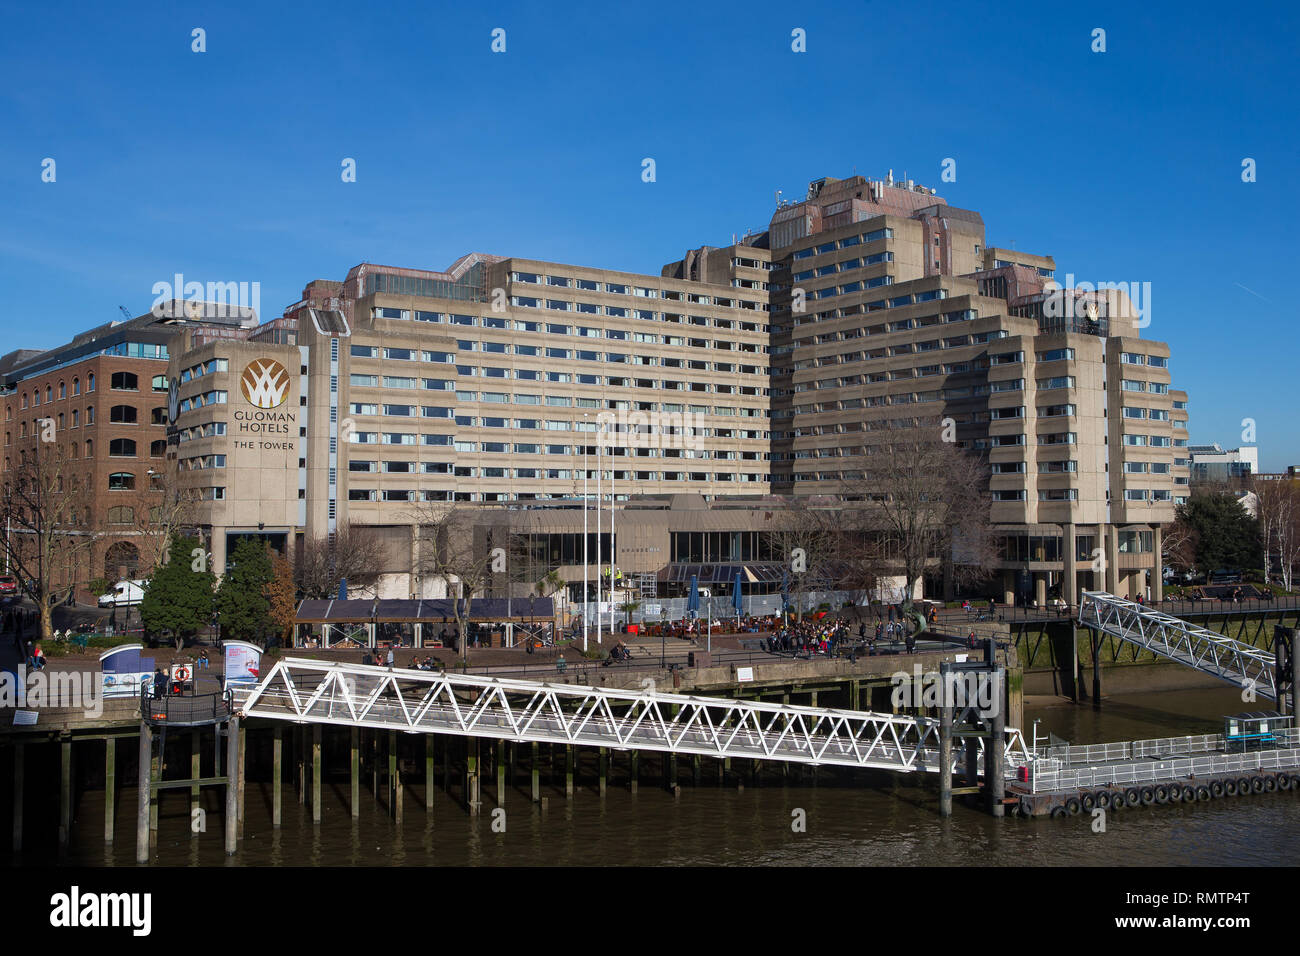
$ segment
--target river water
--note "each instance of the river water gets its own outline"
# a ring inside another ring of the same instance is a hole
[[[285,786],[283,827],[271,828],[269,784],[248,785],[245,838],[234,858],[223,855],[218,787],[204,792],[214,824],[207,833],[191,838],[187,794],[175,792],[164,802],[154,862],[172,865],[742,865],[1048,865],[1057,866],[1278,865],[1292,862],[1280,834],[1300,828],[1300,797],[1287,793],[1111,813],[1103,833],[1093,832],[1091,817],[996,820],[958,802],[951,820],[938,817],[936,781],[928,776],[903,777],[890,774],[824,775],[814,783],[785,784],[774,774],[757,787],[717,786],[715,765],[707,762],[701,786],[691,786],[689,762],[682,762],[680,795],[674,798],[644,768],[638,794],[626,787],[626,756],[617,755],[606,797],[600,797],[590,770],[571,801],[557,788],[544,785],[545,811],[530,803],[526,773],[506,794],[503,817],[497,813],[495,779],[489,772],[483,784],[483,814],[473,819],[441,789],[437,792],[431,822],[423,807],[422,781],[408,787],[404,825],[399,831],[363,785],[361,818],[354,823],[347,808],[347,777],[326,781],[322,802],[324,822],[316,827],[291,786]],[[1107,699],[1100,714],[1085,705],[1028,702],[1026,724],[1039,717],[1039,730],[1078,743],[1205,733],[1221,729],[1221,715],[1263,705],[1243,705],[1237,692],[1227,689],[1168,692]],[[134,791],[121,793],[115,845],[102,841],[102,793],[90,791],[79,802],[72,849],[60,860],[85,865],[134,865]]]

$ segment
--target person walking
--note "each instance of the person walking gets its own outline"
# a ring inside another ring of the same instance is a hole
[[[388,670],[393,670],[395,661],[395,655],[391,643],[387,651],[386,664]]]

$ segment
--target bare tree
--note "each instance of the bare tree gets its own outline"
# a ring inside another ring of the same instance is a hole
[[[837,559],[843,551],[838,507],[833,498],[791,498],[780,512],[766,512],[766,518],[773,525],[764,532],[769,549],[784,565],[787,581],[795,599],[796,614],[801,618],[808,590],[829,589],[836,584]]]
[[[326,599],[337,593],[341,579],[346,579],[350,587],[371,588],[377,583],[385,556],[383,545],[373,531],[356,525],[346,524],[337,529],[332,543],[327,535],[307,537],[293,569],[296,588],[305,599]]]
[[[6,469],[0,489],[0,519],[6,524],[5,550],[10,568],[17,574],[22,590],[37,606],[41,638],[48,641],[52,634],[52,608],[73,595],[83,576],[88,579],[94,547],[101,535],[89,507],[88,483],[93,473],[87,462],[76,459],[76,442],[63,446],[58,443],[53,419],[39,419],[32,444],[18,449],[19,461]]]
[[[943,567],[954,584],[970,584],[984,579],[998,558],[996,537],[993,532],[988,465],[982,456],[966,452],[927,429],[915,428],[892,433],[889,441],[872,446],[877,450],[868,459],[869,468],[855,494],[866,506],[861,529],[865,537],[874,529],[880,564],[901,573],[907,602],[911,601],[917,584],[930,567]]]
[[[494,574],[506,572],[508,531],[499,514],[490,510],[448,502],[428,502],[413,514],[416,553],[413,571],[422,578],[432,575],[445,581],[458,627],[462,660],[466,658],[467,632],[473,601],[490,583]]]
[[[1167,566],[1183,572],[1190,572],[1195,568],[1198,533],[1185,519],[1180,512],[1176,512],[1174,521],[1163,529],[1161,538],[1162,566]]]
[[[1262,545],[1265,580],[1270,579],[1273,563],[1272,558],[1276,554],[1282,586],[1290,591],[1293,581],[1294,569],[1300,557],[1300,484],[1293,480],[1278,480],[1254,480],[1252,489],[1256,498],[1256,511]]]

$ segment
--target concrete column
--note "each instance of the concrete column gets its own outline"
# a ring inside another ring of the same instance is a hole
[[[607,790],[608,766],[608,749],[604,747],[600,747],[598,753],[598,788],[600,797],[605,797]]]
[[[1061,524],[1062,532],[1062,552],[1063,574],[1061,592],[1062,599],[1068,605],[1073,606],[1078,603],[1077,582],[1077,560],[1075,539],[1076,535],[1074,523]]]
[[[58,843],[61,848],[65,848],[69,845],[72,816],[72,774],[71,761],[72,755],[70,739],[65,739],[60,742],[61,769],[60,782],[60,809],[58,835]]]
[[[1153,527],[1153,545],[1151,598],[1152,602],[1159,602],[1163,600],[1163,568],[1162,545],[1162,526],[1156,523]]]
[[[701,773],[701,757],[697,754],[691,754],[691,766],[693,786],[697,787],[700,785]]]
[[[1103,530],[1105,554],[1105,569],[1104,578],[1106,591],[1113,594],[1119,595],[1119,583],[1117,563],[1118,549],[1118,527],[1112,524],[1099,526]]]
[[[224,827],[224,844],[227,855],[233,855],[237,850],[238,827],[238,789],[241,764],[239,724],[239,718],[233,716],[228,723],[227,740],[227,773]]]
[[[565,792],[566,798],[573,798],[574,792],[575,758],[574,747],[570,744],[565,744]]]
[[[964,741],[965,764],[964,777],[965,786],[970,787],[978,786],[978,753],[974,738],[967,737]]]
[[[1013,606],[1015,602],[1015,571],[1005,570],[1002,572],[1003,590],[1003,599],[1001,603],[1004,607],[1009,606]]]
[[[387,769],[388,809],[390,817],[396,818],[395,792],[397,772],[396,731],[389,731],[387,741]]]
[[[149,790],[150,809],[149,814],[150,844],[156,843],[158,824],[158,816],[161,791],[157,791],[151,786]],[[162,740],[160,742],[160,752],[153,755],[151,746],[150,775],[151,784],[160,781],[163,768],[163,755],[161,751]]]
[[[630,791],[634,794],[638,792],[639,776],[639,751],[633,749],[630,753]]]
[[[105,797],[104,838],[106,843],[114,843],[114,833],[116,790],[116,739],[109,736],[106,740],[105,773]]]
[[[312,741],[311,745],[312,765],[312,795],[311,799],[313,824],[321,823],[321,787],[322,765],[322,728],[320,724],[313,724],[312,729]]]
[[[1034,595],[1037,605],[1040,609],[1045,607],[1047,603],[1047,572],[1037,572],[1033,574],[1034,584]]]
[[[151,799],[150,801],[152,734],[150,726],[142,721],[140,730],[138,755],[137,794],[137,835],[136,859],[138,863],[147,862],[149,857]],[[20,842],[20,834],[16,830],[15,843]],[[18,761],[21,770],[21,756]]]
[[[1078,656],[1078,624],[1072,619],[1070,627],[1071,632],[1070,649],[1071,658],[1068,669],[1071,676],[1071,698],[1075,703],[1079,703],[1079,686],[1081,677]]]
[[[350,806],[352,818],[359,819],[360,766],[360,758],[359,745],[360,729],[355,727],[350,729]]]
[[[283,783],[282,779],[283,765],[283,724],[276,720],[273,730],[273,767],[272,794],[273,828],[279,828],[282,824]]]

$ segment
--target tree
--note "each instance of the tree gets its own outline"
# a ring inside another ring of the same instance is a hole
[[[829,498],[789,498],[780,512],[766,512],[764,517],[774,525],[763,533],[770,552],[782,562],[786,570],[786,582],[793,593],[796,614],[801,618],[804,607],[806,590],[828,589],[835,583],[834,563],[842,551],[840,513],[837,502]],[[837,507],[828,509],[828,503]]]
[[[448,597],[454,597],[453,608],[458,628],[462,660],[467,657],[467,630],[473,599],[482,592],[495,575],[505,571],[507,534],[501,515],[482,509],[467,509],[450,502],[431,502],[412,515],[416,548],[415,572],[421,579],[430,575],[440,578],[446,583]]]
[[[6,525],[5,547],[11,569],[18,575],[20,587],[37,607],[41,639],[50,640],[52,633],[52,613],[54,606],[74,595],[80,576],[89,572],[96,542],[102,537],[87,504],[93,472],[87,462],[77,459],[76,444],[59,445],[53,418],[37,419],[34,434],[25,447],[17,448],[18,464],[5,470],[0,495],[0,521]]]
[[[1270,578],[1275,562],[1279,570],[1282,586],[1289,591],[1292,586],[1295,566],[1300,558],[1300,483],[1292,479],[1276,480],[1255,480],[1253,484],[1262,550],[1262,558],[1266,581]]]
[[[173,531],[164,559],[154,568],[145,587],[140,609],[142,623],[147,633],[166,633],[174,640],[178,651],[183,647],[185,638],[210,622],[213,613],[215,577],[209,567],[205,553],[196,539],[184,537]]]
[[[377,583],[385,557],[383,545],[373,531],[349,523],[336,530],[332,546],[328,536],[312,536],[305,540],[302,552],[294,566],[294,579],[298,591],[305,599],[329,599],[337,594],[341,579],[346,579],[349,587],[372,588]]]
[[[1187,502],[1175,508],[1175,515],[1186,523],[1196,537],[1195,552],[1196,568],[1208,574],[1220,568],[1252,569],[1259,567],[1262,554],[1258,522],[1250,516],[1232,493],[1194,493]]]
[[[903,429],[875,448],[857,495],[864,503],[859,525],[863,538],[874,536],[882,565],[899,571],[904,578],[906,599],[909,603],[928,567],[939,566],[945,569],[945,578],[955,584],[972,584],[984,579],[997,560],[997,542],[992,525],[988,462],[981,456],[961,450],[955,443],[944,441],[926,428]]]
[[[293,566],[284,556],[273,552],[270,557],[272,577],[268,587],[269,617],[282,642],[286,641],[291,634],[296,617],[296,591]]]
[[[216,591],[216,605],[223,636],[251,639],[262,635],[271,623],[270,614],[271,606],[267,594],[273,575],[268,547],[262,539],[247,537],[239,541],[227,562],[227,568]]]

